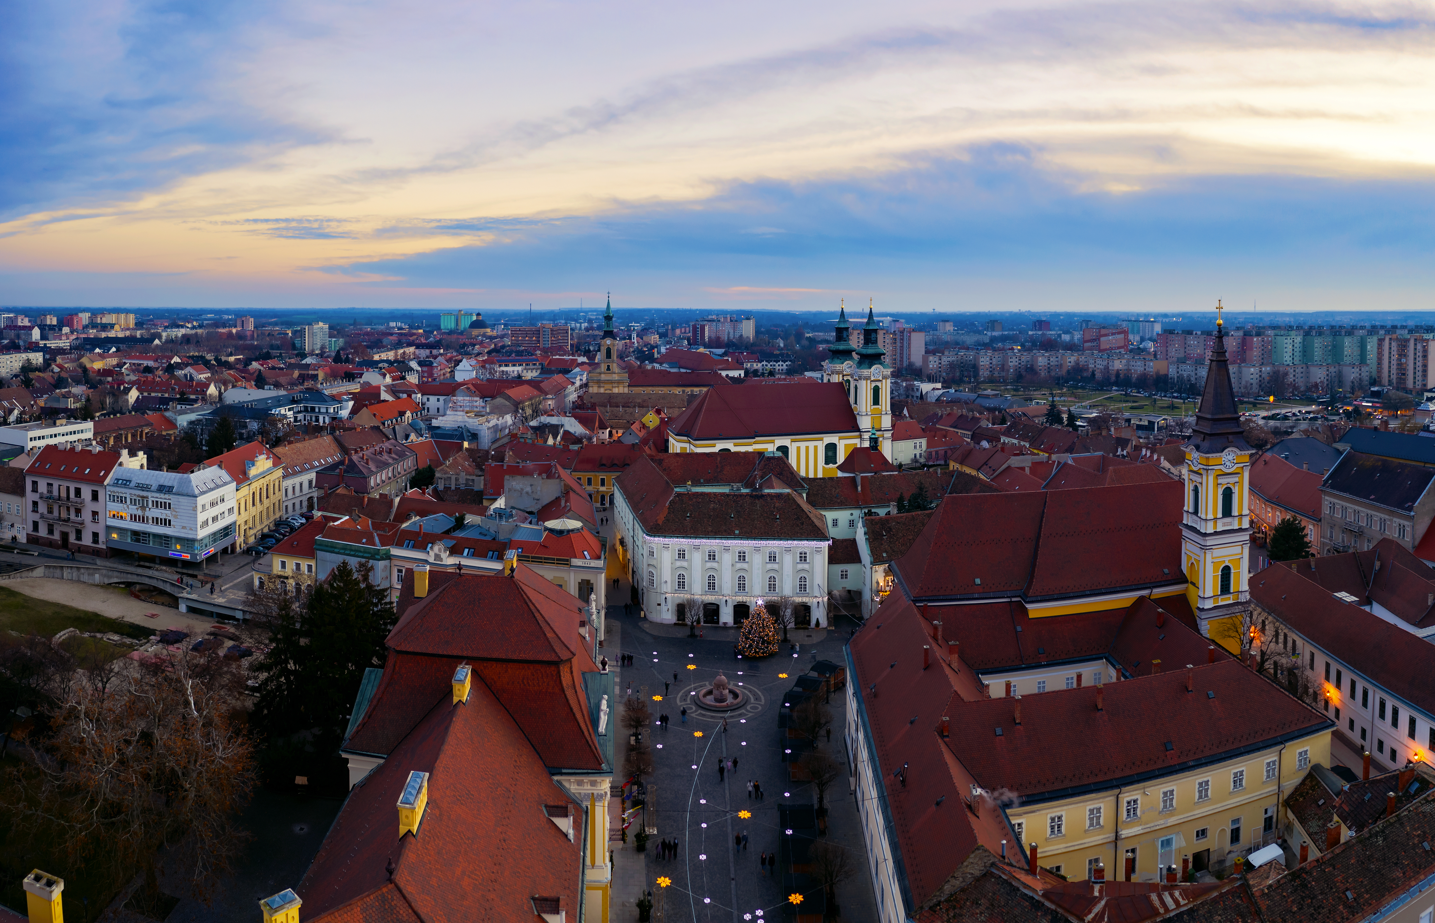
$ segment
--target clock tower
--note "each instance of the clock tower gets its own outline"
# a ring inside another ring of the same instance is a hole
[[[595,367],[587,376],[588,391],[594,393],[627,393],[629,389],[629,376],[621,364],[619,357],[619,341],[615,333],[610,294],[609,294],[604,317],[605,324]]]
[[[1212,624],[1243,615],[1248,605],[1249,544],[1251,535],[1248,495],[1250,466],[1254,452],[1245,440],[1231,382],[1225,346],[1221,309],[1218,303],[1217,327],[1205,384],[1192,435],[1184,447],[1185,465],[1184,477],[1183,554],[1188,582],[1188,599],[1205,636],[1212,637]],[[1232,632],[1218,630],[1214,636],[1226,646],[1239,649],[1240,639]]]

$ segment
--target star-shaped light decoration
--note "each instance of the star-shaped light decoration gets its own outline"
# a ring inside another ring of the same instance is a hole
[[[655,880],[659,887],[665,888],[671,885],[672,881],[671,879],[665,876],[660,876]]]
[[[652,698],[653,701],[662,701],[663,697],[660,695],[653,695]]]
[[[794,893],[789,895],[789,902],[795,905],[803,903],[803,895],[799,893]]]
[[[780,673],[779,672],[778,677],[783,679],[788,678],[788,674],[786,673]]]
[[[693,670],[697,669],[696,665],[694,664],[689,664],[685,666],[689,670]]]
[[[704,735],[702,731],[694,731],[694,736],[700,738]]]
[[[742,810],[738,812],[739,818],[744,820],[749,819],[753,816],[749,810]]]

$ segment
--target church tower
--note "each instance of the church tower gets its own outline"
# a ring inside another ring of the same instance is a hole
[[[824,366],[824,381],[843,384],[865,441],[869,447],[880,451],[890,459],[892,448],[891,370],[885,364],[885,352],[879,342],[881,331],[875,320],[873,308],[869,302],[869,315],[862,329],[862,345],[854,348],[849,341],[850,325],[845,315],[845,303],[840,311],[830,358]]]
[[[1218,304],[1217,328],[1204,389],[1191,438],[1184,448],[1186,464],[1184,475],[1183,551],[1188,582],[1188,598],[1199,622],[1202,633],[1223,643],[1226,648],[1239,650],[1239,617],[1248,605],[1248,565],[1251,530],[1248,499],[1250,467],[1253,451],[1245,440],[1231,382],[1224,340],[1223,322]],[[1234,623],[1219,624],[1225,619],[1237,619]]]
[[[604,317],[605,323],[603,334],[599,349],[596,368],[588,376],[588,391],[592,393],[627,393],[629,389],[628,375],[619,362],[619,345],[614,329],[610,293]]]

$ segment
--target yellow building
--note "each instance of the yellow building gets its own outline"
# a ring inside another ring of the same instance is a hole
[[[260,442],[255,441],[205,461],[205,467],[222,467],[236,482],[236,534],[233,550],[237,551],[249,545],[275,522],[281,514],[283,501],[283,462]]]
[[[604,316],[605,325],[597,359],[599,365],[587,375],[587,388],[590,393],[626,393],[629,389],[628,375],[619,361],[620,344],[614,330],[611,303],[611,296],[609,296]]]
[[[276,584],[285,591],[291,593],[308,592],[314,586],[316,564],[315,543],[329,523],[322,517],[317,517],[297,531],[281,541],[255,566],[252,578],[255,590],[263,590]]]

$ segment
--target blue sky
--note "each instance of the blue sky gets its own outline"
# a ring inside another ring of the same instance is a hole
[[[1435,46],[1429,5],[1082,3],[757,4],[688,9],[652,3],[500,4],[93,2],[32,5],[0,3],[0,303],[29,305],[555,307],[616,290],[624,303],[747,310],[827,307],[838,298],[877,298],[890,312],[998,309],[1179,311],[1258,300],[1263,309],[1429,310],[1435,233]]]

